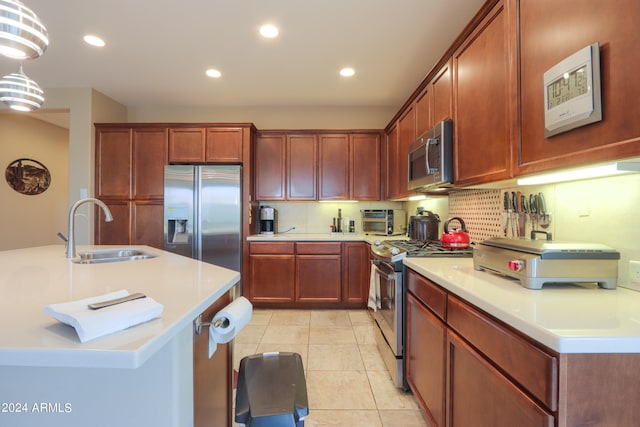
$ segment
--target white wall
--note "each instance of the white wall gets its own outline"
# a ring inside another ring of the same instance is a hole
[[[129,107],[128,112],[128,122],[243,122],[254,123],[259,130],[276,129],[383,129],[398,110],[394,108],[376,107],[265,107],[193,108],[139,108]]]
[[[37,195],[24,195],[13,190],[3,178],[0,184],[0,198],[2,206],[0,210],[0,223],[2,227],[0,242],[0,250],[55,244],[63,244],[55,233],[60,232],[66,234],[66,219],[68,176],[68,133],[66,129],[43,122],[21,113],[1,112],[0,117],[0,167],[4,170],[12,162],[21,158],[28,158],[44,163],[51,175],[51,184],[47,190]]]
[[[78,200],[84,190],[92,197],[94,190],[94,161],[95,133],[93,124],[97,122],[113,122],[126,121],[127,108],[91,88],[66,88],[64,89],[45,89],[46,99],[43,109],[67,109],[70,115],[69,140],[69,166],[68,207]],[[93,207],[84,205],[79,211],[79,215],[76,222],[76,244],[87,244],[93,242]]]

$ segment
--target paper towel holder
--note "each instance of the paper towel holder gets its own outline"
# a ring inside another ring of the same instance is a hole
[[[196,335],[200,335],[203,327],[212,326],[217,328],[221,326],[226,328],[230,323],[228,319],[224,317],[218,319],[214,322],[202,322],[202,313],[195,319],[195,323],[194,327]]]

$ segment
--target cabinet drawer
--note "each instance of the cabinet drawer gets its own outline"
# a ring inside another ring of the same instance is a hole
[[[279,242],[275,243],[267,242],[250,242],[250,254],[294,254],[294,242]]]
[[[558,361],[556,357],[544,351],[505,325],[473,308],[461,300],[449,294],[447,317],[449,326],[455,330],[508,375],[542,402],[552,411],[556,411],[558,406]]]
[[[418,299],[435,313],[439,317],[444,321],[446,320],[446,315],[447,295],[445,291],[436,284],[421,276],[417,273],[409,269],[407,272],[407,289],[414,294],[417,299]]]
[[[318,243],[304,242],[297,242],[296,245],[296,253],[299,254],[334,254],[341,255],[341,243],[339,242]]]

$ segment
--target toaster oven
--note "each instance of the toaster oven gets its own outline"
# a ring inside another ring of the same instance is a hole
[[[407,229],[407,218],[405,210],[393,209],[361,209],[362,232],[366,234],[386,236],[405,234]]]

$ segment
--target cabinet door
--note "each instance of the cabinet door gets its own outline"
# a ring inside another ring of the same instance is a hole
[[[449,377],[447,381],[447,427],[510,427],[514,426],[525,427],[554,427],[554,417],[543,409],[534,401],[506,378],[491,364],[453,332],[448,332],[447,347],[449,365],[447,370]]]
[[[140,199],[162,199],[164,195],[164,167],[168,162],[168,132],[166,128],[160,128],[156,129],[150,128],[134,128],[132,131],[132,156],[133,168],[132,172],[133,180],[133,198]]]
[[[349,135],[345,134],[327,134],[319,136],[319,200],[347,200],[349,197]]]
[[[315,135],[287,135],[287,200],[316,200],[317,196],[317,162],[318,158],[317,151],[317,141]]]
[[[231,425],[232,401],[232,374],[233,370],[231,356],[230,344],[218,344],[216,351],[212,357],[208,358],[208,342],[209,335],[208,328],[204,328],[200,335],[193,334],[193,349],[194,415],[193,427],[227,427]],[[211,322],[214,315],[230,302],[229,292],[219,299],[202,313],[202,322]]]
[[[256,140],[255,155],[255,200],[285,200],[285,186],[286,142],[285,135],[259,135]]]
[[[416,119],[416,134],[418,137],[422,135],[433,127],[432,89],[431,84],[430,82],[416,99],[415,103]]]
[[[251,302],[268,302],[273,303],[294,302],[294,287],[295,255],[269,255],[258,254],[249,256],[249,279],[246,291]]]
[[[238,163],[242,162],[243,136],[243,132],[241,128],[206,128],[205,162]]]
[[[399,120],[398,125],[398,156],[396,160],[397,193],[395,197],[405,197],[414,193],[408,189],[408,156],[409,146],[416,140],[415,107],[410,107]]]
[[[303,302],[340,302],[341,298],[341,255],[296,255],[296,276],[295,280],[296,294],[296,301]]]
[[[433,79],[431,83],[432,89],[432,98],[433,124],[452,117],[451,109],[452,103],[452,91],[451,68],[451,60],[446,65],[442,67],[438,73]]]
[[[154,247],[158,249],[163,249],[163,232],[163,223],[164,207],[162,201],[132,201],[132,239],[131,244],[138,245],[146,245]]]
[[[380,200],[380,165],[381,159],[380,134],[352,134],[350,141],[350,165],[349,169],[350,187],[350,199],[362,201],[367,200]]]
[[[105,222],[102,210],[97,205],[94,209],[95,227],[95,236],[94,240],[96,245],[127,245],[131,244],[130,233],[131,202],[125,200],[120,201],[104,201],[112,213],[113,220],[110,222]]]
[[[131,133],[131,129],[127,128],[100,128],[96,129],[96,146],[95,150],[96,164],[96,197],[101,198],[117,198],[119,197],[127,199],[131,197],[131,167],[132,163],[131,154],[132,150]]]
[[[634,77],[640,65],[640,53],[637,35],[637,22],[640,15],[640,3],[636,0],[619,0],[604,13],[597,0],[585,0],[578,2],[557,2],[553,0],[519,1],[521,118],[522,130],[517,174],[533,173],[554,168],[569,167],[640,155],[640,123],[637,104],[640,91],[640,79]],[[603,117],[602,121],[547,138],[544,137],[544,107],[542,81],[544,72],[568,56],[596,41],[600,43],[601,78]]]
[[[343,285],[342,301],[348,303],[353,303],[365,308],[368,300],[368,296],[370,265],[369,255],[370,251],[370,245],[362,242],[344,242]]]
[[[398,127],[396,123],[389,131],[386,136],[385,153],[385,199],[392,199],[397,197],[399,193],[398,184],[399,180],[398,175],[399,174],[398,165],[399,154]]]
[[[411,293],[406,293],[406,369],[407,381],[416,396],[435,427],[444,427],[445,417],[445,367],[446,325],[428,309]]]
[[[516,68],[513,63],[515,55],[510,51],[508,40],[509,17],[503,2],[499,2],[455,53],[453,58],[455,107],[454,132],[454,167],[456,184],[474,184],[494,181],[511,177],[511,143],[517,131],[517,110],[511,102],[516,90]]]
[[[205,128],[174,128],[169,130],[169,161],[173,163],[201,163],[205,161]]]

